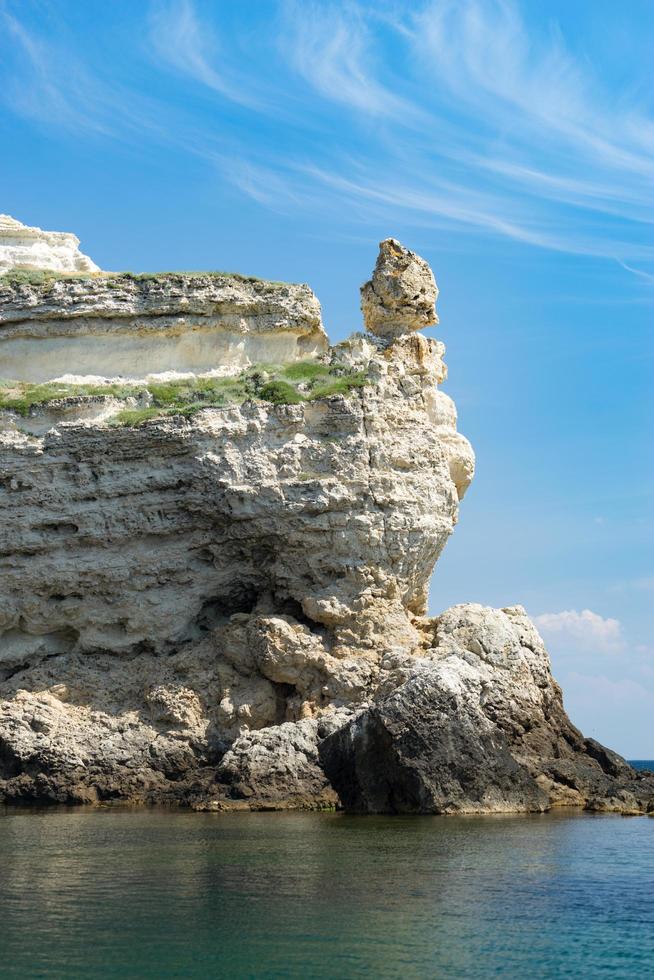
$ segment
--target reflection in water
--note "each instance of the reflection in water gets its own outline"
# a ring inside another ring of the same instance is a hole
[[[95,810],[36,812],[4,811],[0,817],[1,977],[150,977],[261,976],[362,977],[615,976],[654,976],[654,820],[569,814],[524,817],[414,818],[354,818],[332,814],[197,814],[160,810]]]

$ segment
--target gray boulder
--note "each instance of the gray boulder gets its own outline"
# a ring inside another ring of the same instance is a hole
[[[543,811],[553,806],[584,806],[589,809],[640,813],[650,811],[654,797],[654,775],[634,771],[621,757],[584,736],[570,723],[563,707],[561,691],[551,675],[549,659],[540,637],[520,606],[497,610],[472,604],[452,607],[435,621],[436,645],[425,658],[417,658],[412,672],[402,685],[321,742],[321,763],[347,811],[374,813],[426,813]]]

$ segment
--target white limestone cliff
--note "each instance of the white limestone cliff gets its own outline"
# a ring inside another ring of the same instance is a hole
[[[426,261],[415,253],[405,248],[396,239],[387,239],[380,243],[380,250],[371,280],[361,287],[361,305],[365,326],[370,332],[386,339],[393,339],[403,334],[439,323],[435,308],[438,291],[432,271]]]
[[[6,214],[0,214],[0,275],[12,270],[46,270],[62,273],[94,273],[100,271],[96,264],[79,250],[80,241],[73,233],[45,231],[39,228],[27,226]]]
[[[322,325],[320,304],[309,286],[270,282],[233,275],[208,274],[165,274],[158,276],[107,275],[81,279],[58,279],[32,283],[0,278],[0,377],[37,383],[59,378],[86,380],[104,377],[136,380],[161,375],[233,373],[252,363],[290,361],[324,352],[329,344]]]
[[[20,412],[0,405],[0,797],[10,802],[175,801],[201,808],[347,805],[356,810],[465,810],[540,809],[623,793],[622,806],[642,809],[645,791],[614,756],[587,743],[566,718],[545,650],[522,610],[460,606],[436,618],[426,617],[429,577],[454,527],[475,467],[472,448],[457,431],[455,404],[437,387],[446,379],[443,344],[413,331],[434,320],[435,282],[425,261],[392,240],[382,243],[373,283],[362,288],[364,315],[373,332],[324,350],[322,327],[309,288],[250,283],[196,283],[153,276],[145,292],[128,285],[117,301],[93,281],[59,283],[51,292],[11,283],[0,296],[0,346],[21,338],[29,352],[56,336],[74,374],[83,337],[136,335],[149,339],[135,368],[144,380],[159,364],[155,339],[162,327],[182,339],[194,331],[187,313],[211,317],[214,334],[244,323],[242,337],[280,337],[296,365],[303,337],[314,355],[306,374],[329,372],[330,386],[265,384],[266,368],[255,368],[241,401],[181,411],[152,407],[153,417],[117,425],[125,391],[52,399]]]

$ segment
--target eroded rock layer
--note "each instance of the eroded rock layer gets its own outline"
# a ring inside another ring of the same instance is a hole
[[[430,620],[425,614],[429,577],[454,525],[474,468],[473,450],[457,430],[454,404],[437,386],[445,379],[442,344],[410,331],[424,322],[427,292],[416,291],[411,265],[423,281],[425,262],[392,241],[393,262],[379,261],[375,289],[403,314],[386,338],[354,338],[320,355],[332,373],[357,371],[358,386],[291,404],[272,404],[263,397],[123,426],[71,410],[41,433],[0,426],[0,797],[8,801],[92,802],[98,800],[183,803],[201,808],[345,806],[358,811],[446,812],[544,809],[552,805],[583,805],[643,812],[654,795],[652,776],[638,776],[618,757],[582,737],[567,719],[541,640],[522,610],[461,606]],[[57,284],[53,333],[62,338],[68,310],[92,305],[101,321],[105,314],[99,294],[84,298],[73,283]],[[165,315],[182,337],[186,314],[175,307]],[[42,311],[32,322],[44,340],[50,335]],[[5,325],[16,321],[15,294],[5,312]],[[140,307],[140,329],[149,331],[147,307]],[[268,323],[271,337],[289,329]]]
[[[32,282],[9,275],[0,280],[0,376],[14,380],[40,382],[62,377],[118,377],[137,380],[150,375],[220,372],[228,375],[251,363],[289,361],[326,351],[328,343],[322,324],[320,306],[309,286],[277,283],[218,273],[214,274],[169,274],[158,276],[105,275],[88,278],[61,278]]]
[[[79,239],[72,233],[44,231],[40,228],[27,226],[6,214],[0,214],[0,274],[10,270],[48,270],[61,273],[93,273],[99,271],[98,266],[79,250]]]

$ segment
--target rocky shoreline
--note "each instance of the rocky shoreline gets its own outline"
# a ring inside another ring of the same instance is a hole
[[[308,287],[147,277],[147,285],[124,284],[117,290],[96,277],[56,280],[56,288],[17,283],[0,289],[0,362],[18,367],[5,387],[39,367],[39,384],[53,382],[64,359],[72,375],[85,375],[74,360],[79,349],[93,360],[101,349],[119,353],[124,335],[144,352],[137,371],[143,380],[192,340],[191,374],[250,372],[239,398],[205,402],[117,425],[110,412],[92,414],[87,395],[59,402],[44,395],[22,414],[0,404],[0,802],[172,804],[207,810],[341,807],[359,813],[460,813],[537,812],[562,806],[626,813],[654,812],[654,774],[634,771],[621,757],[582,735],[569,721],[541,639],[523,609],[461,605],[429,618],[425,606],[430,575],[454,527],[475,467],[471,446],[457,430],[455,405],[438,387],[446,378],[443,344],[415,332],[435,322],[436,284],[425,261],[391,239],[382,243],[373,278],[361,289],[366,334],[327,349],[318,303]],[[292,386],[252,358],[263,345],[299,364]],[[130,396],[93,369],[94,380],[120,408]],[[327,372],[331,380],[357,376],[357,385],[314,387]],[[165,355],[147,359],[164,333]]]

